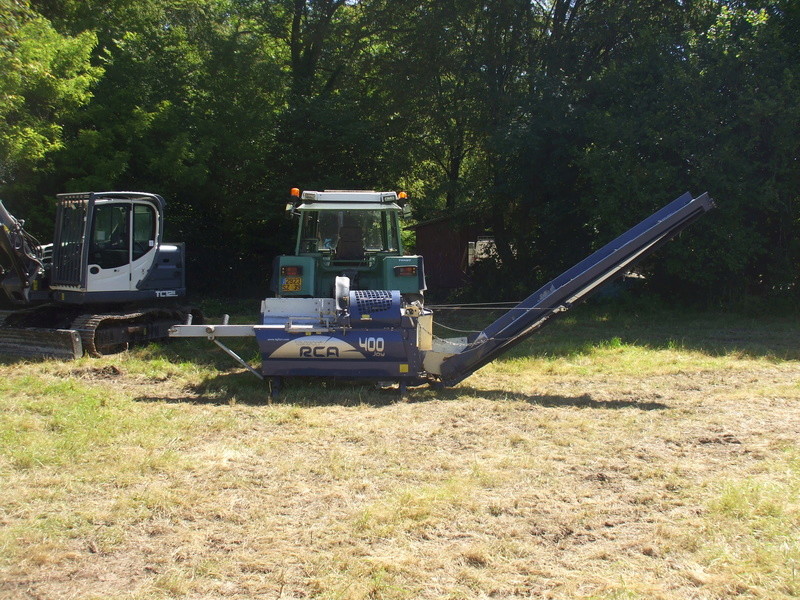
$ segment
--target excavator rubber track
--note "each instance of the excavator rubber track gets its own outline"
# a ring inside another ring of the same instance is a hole
[[[138,345],[167,338],[170,326],[186,321],[186,313],[176,309],[148,309],[137,312],[124,313],[90,314],[80,315],[72,324],[71,328],[79,332],[85,354],[92,356],[99,356],[116,353],[126,350],[131,345]]]
[[[184,310],[177,308],[149,308],[126,312],[86,313],[68,318],[72,321],[63,329],[46,326],[52,322],[45,313],[39,313],[38,318],[36,308],[12,313],[5,319],[4,327],[0,327],[0,354],[24,357],[49,357],[69,360],[78,358],[85,354],[96,357],[121,352],[133,345],[142,345],[150,342],[167,339],[169,327],[185,322],[190,313],[196,322],[202,322],[202,315],[197,311]],[[44,327],[35,326],[38,319]]]

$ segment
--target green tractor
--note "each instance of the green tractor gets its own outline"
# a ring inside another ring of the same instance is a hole
[[[354,290],[398,290],[408,302],[422,302],[426,287],[422,256],[404,254],[400,230],[400,220],[404,212],[405,193],[366,191],[303,191],[293,187],[292,200],[287,206],[287,212],[299,220],[294,254],[280,256],[275,259],[271,288],[277,297],[288,298],[304,297],[308,298],[335,297],[335,285],[344,283]]]

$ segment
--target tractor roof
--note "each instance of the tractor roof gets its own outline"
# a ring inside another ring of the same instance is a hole
[[[399,205],[392,203],[384,203],[362,202],[357,203],[335,202],[306,202],[297,207],[297,211],[398,211],[402,210]]]
[[[402,210],[397,203],[398,197],[396,192],[359,191],[339,190],[327,190],[322,192],[316,191],[304,191],[301,198],[303,203],[296,209],[301,211],[320,210],[340,211],[345,210]]]
[[[321,203],[326,202],[349,203],[396,203],[398,199],[397,193],[393,191],[388,192],[344,190],[326,190],[324,191],[304,191],[301,199],[305,202]]]

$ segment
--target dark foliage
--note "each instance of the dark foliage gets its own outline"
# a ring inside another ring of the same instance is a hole
[[[792,0],[639,0],[175,0],[0,0],[0,123],[0,197],[44,240],[50,235],[53,196],[61,191],[139,188],[168,198],[168,238],[187,242],[191,259],[190,282],[195,292],[265,294],[272,256],[290,248],[291,225],[281,214],[288,188],[402,188],[410,191],[417,219],[471,211],[494,236],[499,266],[472,274],[497,297],[514,297],[558,273],[683,191],[710,191],[720,208],[643,267],[649,292],[709,303],[738,302],[742,297],[799,299],[800,234],[800,7]]]

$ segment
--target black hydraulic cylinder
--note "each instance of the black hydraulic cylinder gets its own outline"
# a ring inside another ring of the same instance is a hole
[[[543,286],[480,332],[462,352],[447,359],[441,364],[441,379],[447,385],[455,385],[535,332],[553,317],[585,299],[603,285],[621,275],[704,213],[715,206],[707,192],[696,198],[687,192],[602,248]]]
[[[40,253],[35,242],[24,230],[21,222],[14,218],[0,201],[0,255],[4,256],[6,260],[0,262],[0,296],[6,296],[9,301],[14,304],[26,304],[30,302],[30,293],[36,279],[41,276],[43,269]],[[11,268],[4,271],[2,263]]]

